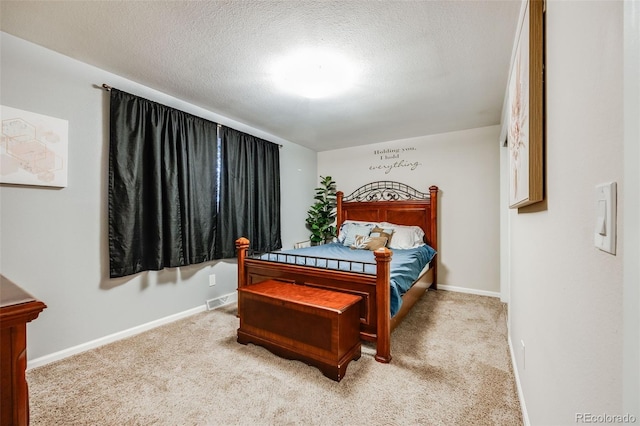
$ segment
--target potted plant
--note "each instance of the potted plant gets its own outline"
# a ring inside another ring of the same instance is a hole
[[[308,216],[306,220],[306,226],[311,231],[310,240],[312,245],[316,245],[323,244],[330,241],[335,237],[336,231],[334,224],[336,216],[335,207],[336,209],[336,183],[332,180],[331,176],[324,177],[320,175],[320,187],[315,188],[316,194],[314,197],[315,202],[308,211]]]

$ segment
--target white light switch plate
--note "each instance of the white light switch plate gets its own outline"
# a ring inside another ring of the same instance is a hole
[[[594,240],[595,246],[599,249],[612,254],[616,254],[616,233],[617,229],[616,220],[617,211],[616,207],[617,201],[617,186],[615,181],[608,183],[597,185],[595,193],[596,198],[595,203],[596,208],[595,221]]]

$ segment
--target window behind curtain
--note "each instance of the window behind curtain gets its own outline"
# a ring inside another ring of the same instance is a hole
[[[242,236],[249,238],[252,250],[267,251],[281,249],[280,189],[279,145],[275,144],[230,128],[222,127],[220,131],[220,154],[221,160],[220,175],[220,194],[216,257],[223,258],[235,257],[235,240]]]
[[[217,124],[212,122],[115,89],[111,89],[109,168],[109,197],[108,201],[110,273],[111,278],[133,274],[142,271],[195,264],[215,259],[217,215]]]

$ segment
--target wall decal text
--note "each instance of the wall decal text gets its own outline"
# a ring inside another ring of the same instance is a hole
[[[415,147],[409,147],[405,148],[391,148],[376,150],[372,151],[376,158],[376,164],[372,164],[369,166],[369,170],[384,170],[384,174],[388,174],[395,169],[404,169],[412,171],[416,170],[420,166],[423,164],[418,161],[407,160],[400,157],[415,154],[417,150]]]

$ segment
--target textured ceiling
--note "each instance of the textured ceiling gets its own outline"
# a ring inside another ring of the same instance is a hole
[[[258,1],[8,1],[2,0],[0,24],[2,31],[43,46],[295,143],[319,151],[499,124],[521,0],[451,1]],[[358,65],[359,77],[355,86],[340,95],[330,98],[308,99],[283,92],[274,85],[270,70],[273,63],[285,54],[301,48],[320,48],[334,50]]]

